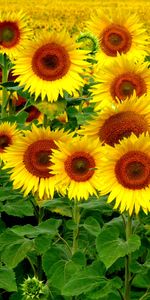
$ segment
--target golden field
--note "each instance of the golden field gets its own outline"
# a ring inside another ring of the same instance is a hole
[[[40,1],[34,0],[25,0],[21,1],[21,7],[19,0],[6,0],[5,1],[0,0],[0,9],[6,8],[13,9],[16,11],[22,8],[27,11],[33,28],[36,30],[43,28],[51,30],[61,31],[65,26],[69,30],[71,34],[74,34],[84,30],[86,22],[90,17],[91,13],[95,12],[104,7],[108,9],[115,7],[121,7],[124,11],[129,10],[133,11],[133,12],[137,11],[143,21],[150,27],[150,18],[149,20],[150,11],[149,0],[135,0],[133,5],[132,1],[126,0],[120,0],[116,1],[112,0],[78,0],[44,0]]]

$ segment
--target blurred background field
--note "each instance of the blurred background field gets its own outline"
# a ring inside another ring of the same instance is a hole
[[[73,36],[80,31],[84,31],[86,22],[90,17],[91,13],[95,12],[104,7],[108,9],[117,7],[121,7],[124,11],[125,14],[127,10],[136,11],[140,16],[141,20],[145,22],[149,29],[150,27],[150,0],[136,0],[132,1],[126,0],[74,0],[40,0],[8,0],[4,1],[0,0],[0,9],[7,8],[13,9],[16,11],[19,9],[23,9],[27,11],[30,17],[30,21],[35,31],[44,28],[51,30],[61,31],[65,26]]]

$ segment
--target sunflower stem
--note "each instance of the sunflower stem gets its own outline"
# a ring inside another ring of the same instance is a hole
[[[73,238],[72,253],[73,255],[78,249],[78,239],[79,231],[80,215],[80,211],[77,200],[75,198],[74,203],[72,213],[74,224],[75,222],[75,227],[73,231]]]
[[[48,123],[48,119],[46,114],[44,114],[43,122],[43,126],[46,128]]]
[[[131,262],[131,254],[127,254],[129,255],[126,255],[125,260],[125,300],[130,300],[130,296],[131,282],[130,264]],[[129,214],[128,217],[126,224],[126,241],[128,241],[132,233],[132,218]]]
[[[7,56],[5,53],[3,56],[2,74],[2,83],[4,83],[8,81],[8,65]],[[4,118],[5,118],[6,114],[7,99],[8,97],[7,89],[4,87],[2,87],[2,106],[1,117]]]

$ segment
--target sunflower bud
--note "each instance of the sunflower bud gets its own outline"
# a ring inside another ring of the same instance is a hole
[[[39,281],[35,276],[32,278],[28,277],[21,286],[22,286],[22,290],[24,298],[22,299],[27,300],[34,300],[43,299],[43,295],[45,294],[45,287],[42,281]]]
[[[89,32],[84,32],[86,33],[82,33],[78,36],[77,41],[79,44],[80,42],[80,49],[87,50],[89,50],[91,54],[95,54],[95,52],[97,52],[99,48],[99,42],[97,37],[91,33]]]

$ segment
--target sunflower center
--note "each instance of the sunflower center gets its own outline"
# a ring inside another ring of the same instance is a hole
[[[5,22],[0,22],[0,43],[3,47],[10,48],[16,45],[18,42],[20,38],[20,33],[17,22],[3,21]]]
[[[136,91],[136,95],[139,97],[146,93],[147,89],[146,84],[144,80],[140,75],[132,73],[124,73],[115,78],[111,85],[110,90],[110,92],[114,100],[116,100],[116,96],[119,100],[123,100],[132,95],[134,90]]]
[[[106,119],[104,123],[101,127],[99,131],[99,134],[100,140],[112,146],[115,146],[113,145],[120,142],[118,141],[125,137],[129,137],[130,136],[132,132],[137,136],[140,134],[149,130],[149,127],[147,122],[144,117],[144,116],[132,111],[126,111],[124,112],[120,112],[111,116],[107,119]]]
[[[5,135],[0,135],[0,152],[3,152],[5,148],[11,144],[11,140],[10,137],[9,137]]]
[[[44,151],[46,152],[43,151],[41,152],[39,152],[37,156],[37,160],[39,164],[47,165],[49,162],[49,150],[48,152]]]
[[[79,182],[83,182],[89,180],[93,175],[94,174],[95,162],[92,156],[85,152],[75,152],[75,153],[69,156],[65,162],[65,169],[68,175],[71,179],[76,181]]]
[[[56,149],[57,147],[54,142],[53,140],[44,139],[33,142],[29,147],[28,147],[24,154],[24,163],[27,170],[33,175],[40,178],[48,178],[52,176],[54,176],[53,175],[49,173],[49,166],[51,166],[51,164],[49,158],[52,149]]]
[[[56,55],[48,55],[44,57],[43,58],[43,64],[47,67],[53,69],[57,67],[58,63],[58,59]]]
[[[114,33],[112,33],[109,35],[109,39],[108,39],[111,45],[120,45],[120,44],[122,41],[122,36],[118,34]]]
[[[32,68],[36,75],[42,79],[48,81],[53,81],[61,78],[66,75],[70,67],[71,62],[70,59],[68,51],[62,46],[55,43],[49,43],[42,46],[36,50],[33,56],[32,61]]]
[[[35,119],[39,119],[37,118],[39,117],[41,113],[40,112],[36,107],[31,105],[31,106],[24,110],[27,112],[28,112],[28,116],[26,120],[26,122],[30,122]]]
[[[134,190],[137,189],[141,189],[145,188],[149,185],[150,181],[150,158],[147,154],[140,151],[129,151],[129,152],[125,154],[118,160],[116,164],[115,169],[116,176],[120,184],[124,186],[126,188]]]
[[[104,52],[109,56],[117,56],[117,52],[120,53],[125,53],[129,51],[131,47],[132,41],[132,37],[128,30],[123,26],[115,24],[112,24],[106,28],[102,33],[100,38],[101,42],[101,47]]]

